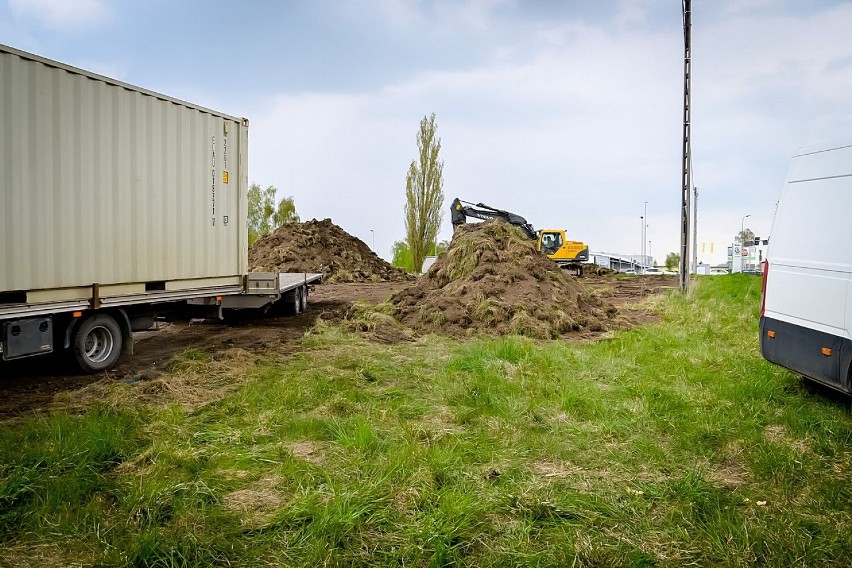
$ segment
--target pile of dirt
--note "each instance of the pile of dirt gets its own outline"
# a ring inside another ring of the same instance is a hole
[[[567,333],[583,331],[598,332],[623,326],[616,309],[598,296],[587,291],[577,278],[568,274],[536,249],[532,241],[524,237],[518,229],[501,221],[464,225],[457,229],[448,250],[441,254],[429,271],[414,284],[392,296],[390,301],[400,322],[419,331],[456,335],[471,335],[476,333],[501,334],[513,333],[540,338],[554,338]]]
[[[589,276],[613,276],[619,273],[617,271],[612,269],[597,265],[593,264],[587,264],[583,266],[583,274]]]
[[[392,266],[377,255],[361,240],[351,235],[327,218],[321,221],[313,220],[303,223],[287,223],[271,234],[263,237],[254,243],[249,251],[249,267],[252,271],[283,272],[318,272],[322,269],[325,283],[369,282],[402,282],[413,278],[403,270]]]

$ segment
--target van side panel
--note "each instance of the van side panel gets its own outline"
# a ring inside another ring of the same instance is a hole
[[[852,184],[852,146],[800,155],[794,159],[771,234],[769,249],[770,275],[767,281],[766,316],[843,337],[849,337],[846,324],[847,299],[852,271]]]
[[[760,322],[760,343],[761,353],[766,360],[838,389],[845,390],[849,388],[847,371],[852,353],[852,341],[833,335],[764,316]],[[824,347],[831,350],[829,355],[823,354]],[[769,331],[774,332],[774,339],[768,336]]]
[[[794,157],[770,236],[765,295],[765,310],[760,322],[760,351],[767,360],[833,387],[849,392],[849,369],[852,358],[852,337],[847,312],[852,310],[848,300],[852,286],[852,141],[802,149]]]

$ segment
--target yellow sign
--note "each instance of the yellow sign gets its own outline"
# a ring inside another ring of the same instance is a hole
[[[229,180],[229,172],[227,171],[223,171],[223,182],[224,184],[228,184]]]

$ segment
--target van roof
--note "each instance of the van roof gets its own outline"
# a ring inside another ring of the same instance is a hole
[[[848,138],[801,147],[795,153],[794,157],[796,157],[828,151],[852,146],[852,138]]]

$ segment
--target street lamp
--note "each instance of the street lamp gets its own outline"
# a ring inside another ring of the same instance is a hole
[[[739,244],[744,244],[744,240],[743,236],[744,230],[744,219],[749,217],[752,215],[750,214],[743,216],[741,220],[741,228],[740,237],[741,243]]]
[[[639,264],[641,265],[644,254],[644,234],[645,220],[644,216],[640,216],[640,239]]]
[[[650,240],[648,240],[648,255],[650,258],[650,264],[653,265],[652,245],[652,241]]]
[[[374,253],[375,251],[375,234],[373,229],[370,229],[370,230],[372,237],[372,249]]]

